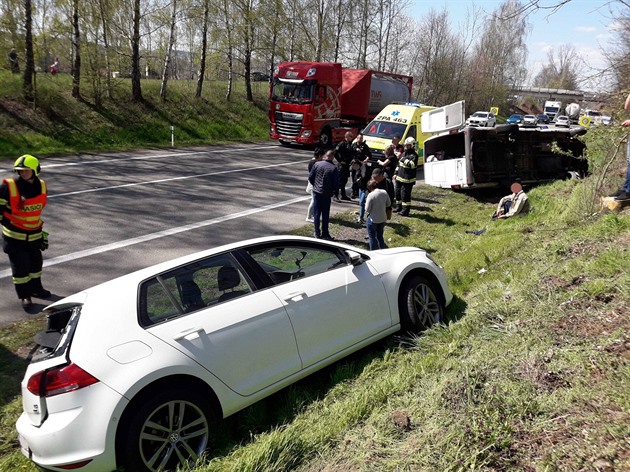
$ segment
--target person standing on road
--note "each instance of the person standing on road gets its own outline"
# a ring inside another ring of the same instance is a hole
[[[311,195],[311,199],[307,210],[306,221],[309,222],[314,222],[314,209],[313,186],[307,178],[307,183],[306,192]],[[309,177],[311,171],[314,164],[322,160],[324,153],[322,148],[317,147],[314,151],[314,155],[312,159],[308,162],[308,167]]]
[[[394,211],[399,213],[402,216],[408,216],[411,208],[411,195],[413,187],[416,182],[416,176],[418,161],[418,155],[415,150],[416,140],[412,137],[407,137],[404,142],[404,146],[405,150],[398,161],[398,166],[396,174],[396,181],[395,194],[397,206]]]
[[[314,164],[309,175],[309,181],[313,187],[314,213],[314,236],[319,239],[325,239],[332,240],[329,230],[329,217],[330,213],[331,199],[335,192],[339,187],[339,171],[333,162],[335,156],[333,151],[330,150],[325,153],[324,159]]]
[[[363,134],[359,133],[357,136],[355,141],[352,146],[354,151],[353,159],[354,159],[362,163],[368,163],[372,155],[369,146],[365,143]],[[360,178],[357,174],[358,170],[352,170],[352,193],[351,198],[355,199],[360,196],[359,186]],[[371,173],[371,167],[368,174],[368,180]],[[368,190],[364,184],[363,191]],[[363,183],[367,185],[367,180]]]
[[[366,209],[368,216],[366,225],[368,233],[369,245],[369,250],[383,249],[387,248],[384,239],[384,229],[387,219],[387,208],[391,206],[391,201],[386,191],[382,189],[378,188],[378,184],[376,180],[372,179],[368,181],[367,186],[369,193],[366,200]]]
[[[41,280],[43,263],[42,250],[46,249],[48,243],[46,234],[42,231],[43,225],[41,218],[41,213],[47,202],[47,187],[44,181],[39,179],[40,167],[38,159],[28,154],[20,157],[15,161],[14,170],[19,175],[17,179],[4,179],[0,187],[0,210],[2,214],[3,250],[9,257],[15,289],[24,309],[28,311],[32,305],[31,297],[50,298],[51,292],[43,288]]]
[[[334,151],[334,156],[338,163],[339,175],[339,185],[334,194],[336,201],[343,200],[351,200],[346,193],[346,186],[350,176],[350,169],[351,163],[354,157],[354,151],[352,143],[353,139],[353,132],[346,132],[344,141],[343,141],[337,145]]]
[[[630,201],[630,136],[627,139],[627,153],[626,157],[627,161],[626,179],[623,185],[616,193],[612,195],[616,201]],[[630,93],[625,102],[624,109],[630,112]],[[630,119],[627,119],[622,122],[622,127],[630,127]]]

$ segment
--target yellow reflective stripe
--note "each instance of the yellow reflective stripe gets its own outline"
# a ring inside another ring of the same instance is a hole
[[[10,197],[14,197],[18,195],[17,188],[17,187],[14,179],[7,179],[6,181],[8,185]]]
[[[47,187],[45,181],[41,179],[40,178],[41,188],[41,193],[44,195],[46,195],[47,191]]]
[[[31,279],[41,278],[43,272],[41,271],[34,273],[30,273],[29,275]]]
[[[42,238],[42,232],[40,232],[28,235],[24,233],[13,231],[3,226],[3,235],[15,239],[25,241],[32,241],[37,240]]]
[[[5,206],[9,203],[9,200],[5,200],[7,199],[0,198],[0,205]]]
[[[13,215],[14,219],[24,221],[33,221],[37,222],[40,220],[40,216],[39,215],[31,216],[23,216]]]
[[[407,179],[402,178],[398,176],[397,177],[397,181],[401,182],[402,183],[411,183],[416,182],[416,180],[415,178]]]
[[[29,283],[31,279],[30,275],[25,277],[13,277],[13,282],[15,285],[19,285]]]

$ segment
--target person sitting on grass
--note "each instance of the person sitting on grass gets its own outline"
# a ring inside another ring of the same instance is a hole
[[[530,209],[530,203],[528,197],[522,189],[522,185],[518,182],[514,182],[510,188],[512,194],[506,196],[501,199],[494,214],[492,216],[493,219],[503,219],[518,215],[522,216],[528,213]]]

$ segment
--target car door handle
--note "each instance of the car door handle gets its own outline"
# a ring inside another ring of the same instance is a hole
[[[190,328],[174,335],[173,338],[175,341],[179,341],[185,339],[190,341],[199,338],[201,333],[204,332],[203,328]]]
[[[306,295],[306,293],[304,292],[293,292],[283,296],[283,299],[288,302],[291,301],[295,302],[302,301]]]

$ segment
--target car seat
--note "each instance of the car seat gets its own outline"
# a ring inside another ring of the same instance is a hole
[[[220,302],[226,301],[239,296],[250,292],[244,290],[233,290],[241,284],[241,280],[239,270],[232,266],[224,266],[219,269],[217,276],[218,286],[219,291],[224,292],[220,296],[218,300]]]
[[[203,300],[200,288],[191,278],[180,283],[181,300],[183,308],[186,313],[205,307],[206,305]]]

